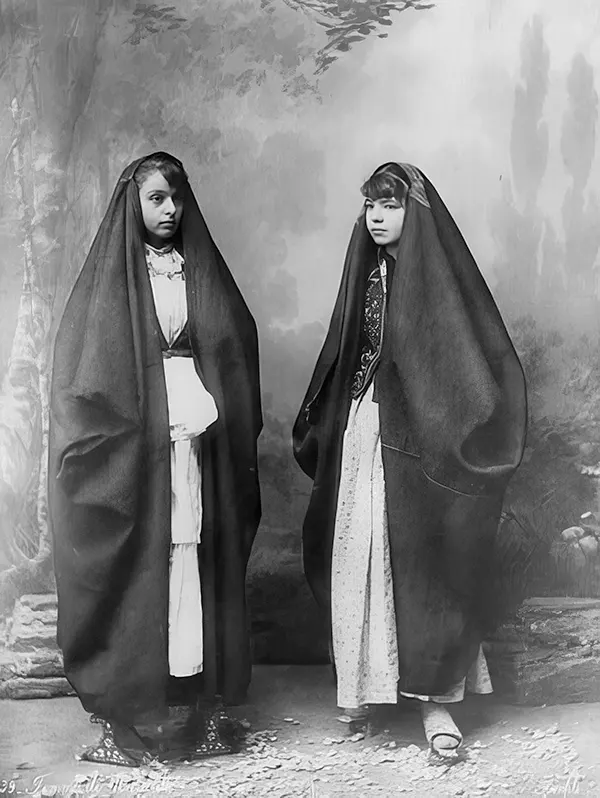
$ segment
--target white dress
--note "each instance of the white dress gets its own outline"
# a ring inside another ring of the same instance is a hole
[[[353,709],[369,704],[396,704],[398,699],[399,661],[386,505],[378,404],[373,401],[373,383],[364,395],[352,401],[344,437],[340,480],[332,556],[332,638],[338,688],[338,707]],[[444,703],[461,701],[466,690],[478,693],[492,693],[492,687],[484,655],[481,649],[467,677],[451,688],[445,696],[428,697],[402,693],[403,696]],[[382,283],[385,291],[385,275],[381,273]]]
[[[171,445],[171,485],[172,489],[170,578],[169,587],[169,664],[170,674],[177,677],[187,677],[201,672],[203,668],[203,630],[202,599],[197,547],[201,541],[202,503],[200,460],[201,456],[201,435],[218,417],[216,405],[197,375],[192,357],[170,357],[163,360],[167,392]],[[146,244],[146,259],[158,320],[167,343],[173,345],[187,323],[187,301],[182,257],[171,245],[159,250]]]

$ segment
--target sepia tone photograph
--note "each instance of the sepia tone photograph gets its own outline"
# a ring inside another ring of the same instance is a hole
[[[263,798],[600,796],[600,10],[597,0],[161,0],[0,0],[0,716],[0,796]]]

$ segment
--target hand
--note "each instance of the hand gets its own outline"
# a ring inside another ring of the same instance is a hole
[[[170,438],[172,442],[192,439],[196,437],[200,434],[197,430],[193,430],[185,423],[170,424]]]

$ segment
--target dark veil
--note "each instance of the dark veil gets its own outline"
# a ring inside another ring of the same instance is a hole
[[[144,158],[129,165],[119,179],[107,211],[67,303],[56,337],[51,397],[49,497],[59,609],[58,640],[63,651],[66,675],[89,712],[130,722],[141,713],[164,708],[168,681],[168,588],[171,510],[169,423],[160,338],[145,260],[142,216],[134,173]],[[262,427],[256,326],[228,268],[211,237],[192,191],[186,182],[181,232],[188,304],[188,329],[197,373],[216,402],[220,418],[203,436],[202,465],[203,493],[202,541],[199,550],[204,619],[204,689],[208,695],[220,694],[231,703],[243,700],[250,678],[250,648],[245,605],[245,569],[261,514],[257,467],[257,440]]]
[[[386,164],[409,185],[405,220],[387,306],[384,338],[375,388],[379,409],[401,664],[401,689],[420,694],[439,694],[463,674],[483,636],[497,623],[499,609],[490,593],[493,544],[506,485],[520,462],[524,446],[527,414],[525,384],[522,369],[494,300],[456,224],[429,180],[416,168],[407,164]],[[366,276],[376,259],[376,248],[366,228],[363,211],[354,226],[329,330],[294,428],[294,450],[298,464],[315,481],[303,531],[305,572],[318,601],[328,608],[331,556],[344,433],[350,404],[350,387],[358,358]]]

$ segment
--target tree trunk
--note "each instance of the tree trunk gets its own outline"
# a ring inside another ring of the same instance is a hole
[[[15,131],[12,160],[17,195],[19,200],[24,252],[24,282],[14,341],[0,404],[2,416],[0,427],[0,511],[7,551],[12,567],[0,575],[0,613],[7,612],[21,593],[47,590],[52,583],[51,550],[47,513],[48,402],[53,316],[57,311],[55,300],[61,279],[68,198],[67,176],[76,127],[89,97],[96,65],[96,46],[108,14],[109,0],[29,0],[28,13],[35,12],[37,32],[28,43],[31,66],[26,84],[13,100]],[[27,114],[23,112],[19,94],[26,95],[31,108]],[[35,156],[26,163],[24,143]]]

